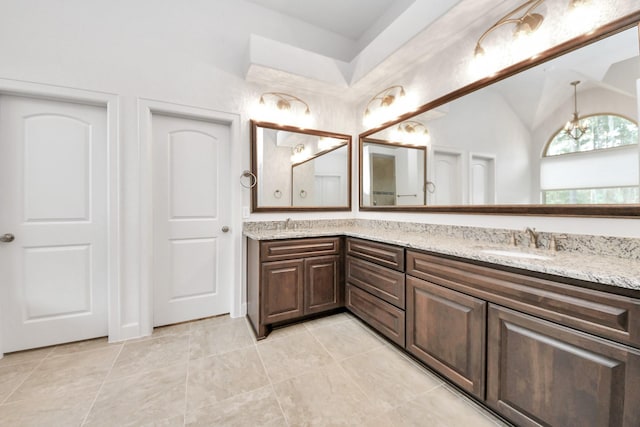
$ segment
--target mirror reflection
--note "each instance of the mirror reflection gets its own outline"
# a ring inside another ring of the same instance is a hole
[[[387,206],[420,205],[425,203],[427,191],[434,191],[426,181],[426,147],[423,147],[389,143],[371,139],[365,139],[362,145],[360,157],[362,163],[361,167],[364,172],[362,184],[362,204],[369,206]]]
[[[637,28],[631,28],[508,78],[411,118],[428,128],[426,182],[433,182],[433,191],[426,191],[426,199],[414,201],[416,206],[499,205],[640,204],[640,182],[638,134],[638,83],[640,79],[640,65]],[[396,124],[370,136],[389,144],[402,142],[404,137]],[[370,168],[363,167],[361,206],[376,206],[373,199],[366,197],[368,183],[373,179]],[[368,143],[366,139],[361,143],[366,147]]]
[[[252,122],[252,142],[253,172],[257,178],[257,184],[253,189],[254,211],[267,210],[278,210],[343,209],[350,209],[350,136],[319,131],[303,130],[271,124]]]

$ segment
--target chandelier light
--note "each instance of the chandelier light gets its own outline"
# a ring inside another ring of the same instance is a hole
[[[581,83],[580,81],[574,81],[570,83],[574,88],[574,111],[571,119],[566,124],[564,128],[565,133],[573,139],[577,141],[589,130],[588,123],[584,120],[580,120],[578,111],[577,106],[577,85]]]
[[[409,120],[400,123],[397,127],[392,137],[400,142],[415,145],[427,146],[430,141],[430,135],[426,126],[422,123],[418,121]]]

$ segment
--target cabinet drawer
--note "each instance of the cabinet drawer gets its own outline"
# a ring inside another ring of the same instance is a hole
[[[640,300],[628,297],[616,295],[555,281],[468,263],[419,252],[407,251],[407,274],[505,306],[620,342],[640,347]]]
[[[392,270],[348,255],[346,267],[346,278],[348,282],[359,287],[380,298],[402,309],[405,308],[405,274],[394,270]]]
[[[261,261],[272,261],[299,258],[303,258],[327,255],[337,255],[340,251],[340,237],[330,237],[328,238],[321,238],[299,239],[264,241],[261,245]]]
[[[386,244],[368,241],[359,239],[349,238],[347,241],[347,254],[391,268],[400,271],[404,271],[405,260],[404,255],[404,248]]]
[[[346,284],[346,307],[365,322],[397,344],[404,347],[405,343],[405,312],[390,304],[354,286]]]

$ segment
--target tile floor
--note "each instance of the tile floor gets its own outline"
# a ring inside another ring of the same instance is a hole
[[[454,426],[495,427],[503,424],[405,356],[349,314],[343,313],[275,330],[266,340],[256,342],[247,321],[224,316],[156,329],[151,337],[113,344],[100,339],[5,355],[0,361],[0,426],[348,426]]]

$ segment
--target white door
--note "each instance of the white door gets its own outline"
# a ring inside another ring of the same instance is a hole
[[[0,235],[11,234],[16,238],[6,236],[0,244],[0,319],[2,335],[2,353],[108,335],[107,292],[107,143],[106,108],[52,100],[0,95]]]
[[[222,231],[229,224],[230,214],[229,150],[230,132],[229,126],[199,120],[167,116],[153,113],[152,118],[153,188],[153,262],[154,327],[230,312],[230,284],[229,280],[232,261],[230,250],[231,233]]]
[[[432,180],[435,186],[435,190],[431,195],[431,205],[458,205],[463,202],[462,189],[463,180],[461,176],[462,170],[461,163],[462,157],[461,153],[451,152],[434,149],[432,159],[433,157]]]

